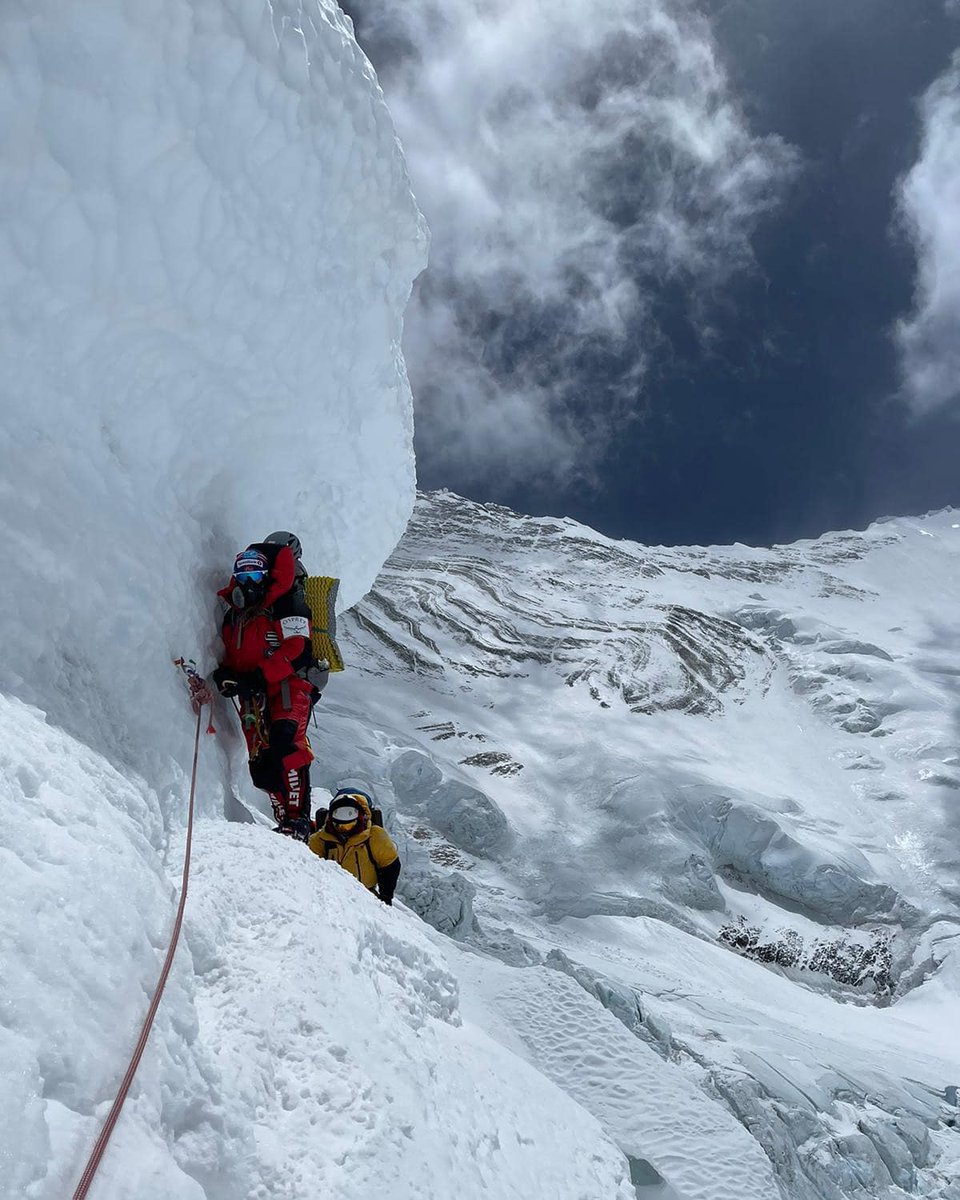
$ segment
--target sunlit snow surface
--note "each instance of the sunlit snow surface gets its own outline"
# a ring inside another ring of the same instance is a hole
[[[611,541],[572,522],[526,518],[441,493],[426,497],[374,590],[348,620],[348,655],[354,665],[324,709],[317,779],[345,768],[365,773],[396,798],[408,856],[445,885],[407,891],[420,912],[450,928],[450,906],[475,889],[476,928],[462,912],[457,936],[497,962],[462,975],[464,994],[489,1024],[599,1117],[628,1154],[648,1160],[684,1196],[767,1195],[776,1178],[789,1197],[949,1195],[957,1140],[942,1118],[944,1090],[960,1078],[958,827],[960,823],[960,632],[950,606],[960,587],[960,531],[955,512],[898,520],[787,547],[658,549]],[[891,938],[892,990],[844,985],[818,972],[763,966],[717,943],[719,929],[742,915],[772,940],[790,930],[807,945],[847,935],[854,943]],[[665,1137],[657,1116],[683,1106],[651,1099],[689,1085],[700,1094],[697,1153],[679,1117]],[[733,1173],[748,1168],[718,1113],[737,1115],[767,1154],[750,1186]],[[609,1052],[606,1011],[613,1012],[638,1062]]]
[[[201,1040],[221,1073],[228,1102],[254,1118],[248,1180],[237,1195],[294,1200],[330,1195],[346,1200],[368,1200],[385,1190],[404,1200],[444,1200],[454,1194],[472,1200],[570,1196],[571,1200],[628,1200],[632,1197],[622,1156],[593,1119],[538,1072],[517,1059],[461,1015],[456,962],[448,962],[443,939],[403,910],[388,911],[337,866],[319,862],[304,846],[286,844],[256,828],[207,823],[197,846],[199,865],[190,922],[190,943],[196,967]]]
[[[0,1196],[6,1199],[71,1195],[97,1127],[91,1115],[118,1083],[119,1040],[131,1045],[156,980],[161,947],[169,935],[172,889],[154,845],[160,841],[156,797],[142,781],[123,778],[101,756],[44,722],[42,714],[6,697],[0,698],[0,794],[3,806],[0,832],[2,983],[0,994]],[[166,1195],[202,1196],[170,1158],[166,1142],[173,1139],[184,1108],[195,1110],[195,1134],[202,1136],[213,1110],[209,1081],[192,1047],[195,1022],[185,988],[188,973],[181,959],[158,1019],[157,1034],[132,1103],[131,1117],[118,1132],[121,1162],[133,1155],[166,1186]],[[228,1153],[229,1133],[221,1148]]]

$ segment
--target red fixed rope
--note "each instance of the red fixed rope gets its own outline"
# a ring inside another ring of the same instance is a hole
[[[115,1100],[91,1154],[79,1183],[73,1195],[73,1200],[84,1200],[97,1172],[131,1086],[148,1040],[171,968],[181,930],[187,895],[192,844],[193,824],[201,726],[202,705],[197,705],[197,721],[188,811],[187,830],[180,899],[169,946],[156,988],[135,1049]]]

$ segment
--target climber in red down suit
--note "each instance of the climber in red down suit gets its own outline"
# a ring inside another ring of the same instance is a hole
[[[310,833],[310,794],[309,765],[314,757],[305,731],[319,690],[304,677],[313,660],[311,645],[311,613],[298,580],[297,563],[292,546],[268,541],[251,545],[237,556],[231,582],[217,594],[228,604],[221,628],[225,654],[212,678],[222,695],[237,698],[249,755],[249,767],[253,785],[269,793],[279,832],[306,841]]]

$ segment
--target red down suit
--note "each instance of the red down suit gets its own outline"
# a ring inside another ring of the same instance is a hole
[[[304,598],[302,587],[296,586],[297,563],[290,547],[268,543],[254,543],[249,549],[259,551],[269,562],[268,588],[261,603],[252,609],[236,607],[234,579],[217,594],[228,603],[221,630],[225,652],[221,665],[242,674],[260,669],[266,684],[266,695],[245,702],[241,716],[250,759],[250,775],[255,786],[269,792],[276,817],[281,822],[310,816],[309,764],[314,760],[306,729],[318,691],[300,674],[312,664],[311,611]]]

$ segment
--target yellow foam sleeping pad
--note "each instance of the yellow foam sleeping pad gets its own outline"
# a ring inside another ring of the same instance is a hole
[[[339,585],[339,579],[321,576],[308,576],[304,582],[304,593],[306,601],[312,611],[311,637],[314,656],[318,659],[326,659],[330,664],[329,668],[332,673],[344,670],[344,662],[336,640],[336,616],[335,607]]]

